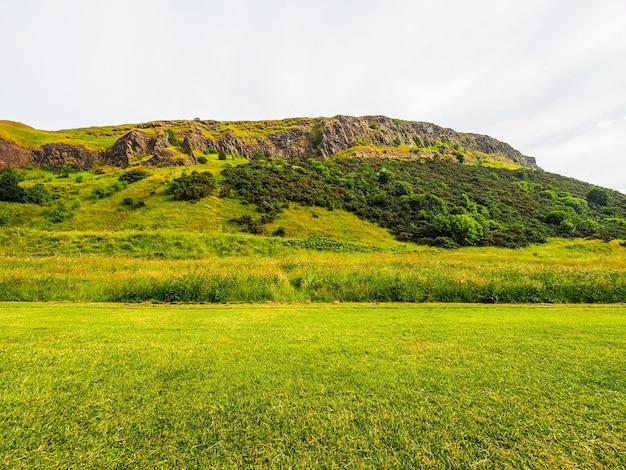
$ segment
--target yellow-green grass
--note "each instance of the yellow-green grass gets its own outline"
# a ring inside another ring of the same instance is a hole
[[[91,196],[96,188],[106,188],[114,185],[126,170],[109,168],[105,174],[99,175],[89,171],[74,172],[67,177],[39,169],[30,169],[24,172],[26,181],[21,184],[26,187],[42,182],[48,190],[60,195],[60,199],[51,201],[43,206],[0,202],[0,211],[7,210],[11,212],[11,227],[58,231],[147,230],[174,230],[182,232],[227,233],[240,232],[241,228],[229,222],[233,218],[249,215],[256,218],[261,217],[254,205],[246,204],[235,198],[220,198],[216,190],[212,196],[194,203],[175,201],[167,193],[168,182],[185,172],[194,171],[210,171],[221,182],[220,171],[230,165],[245,163],[245,158],[231,156],[226,160],[219,160],[217,155],[207,155],[207,163],[188,168],[173,167],[150,169],[151,176],[145,179],[129,185],[106,198],[96,200]],[[312,233],[362,243],[395,246],[402,246],[384,229],[344,211],[331,211],[321,208],[311,208],[293,204],[278,215],[275,220],[265,226],[265,234],[270,235],[281,226],[289,237],[303,238]],[[52,222],[47,216],[57,208],[60,200],[70,209],[72,217],[62,222]],[[122,203],[128,199],[146,204],[140,208]]]
[[[10,121],[0,121],[0,139],[2,139],[13,142],[21,146],[35,148],[45,144],[58,142],[79,145],[83,145],[89,148],[98,149],[103,149],[111,147],[116,140],[130,130],[133,126],[127,125],[95,127],[54,131],[39,130],[24,124]]]
[[[13,469],[118,468],[624,468],[626,464],[626,374],[626,306],[604,306],[364,305],[328,305],[281,304],[246,306],[164,306],[93,304],[0,304],[0,466]]]
[[[266,238],[244,235],[223,234],[219,235],[167,232],[72,233],[6,232],[1,241],[5,251],[0,260],[0,300],[151,301],[167,302],[360,301],[537,303],[546,302],[626,302],[626,265],[625,248],[616,243],[568,241],[555,240],[547,244],[516,250],[471,248],[451,251],[441,249],[400,247],[395,251],[385,251],[374,245],[339,243],[327,246],[325,240]]]

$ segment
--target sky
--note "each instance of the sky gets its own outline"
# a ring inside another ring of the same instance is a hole
[[[18,121],[40,129],[50,130],[173,119],[253,120],[344,115],[381,115],[408,120],[430,122],[459,131],[488,134],[535,158],[541,168],[626,193],[626,6],[625,0],[235,0],[111,0],[94,2],[81,0],[6,0],[0,16],[0,119]]]

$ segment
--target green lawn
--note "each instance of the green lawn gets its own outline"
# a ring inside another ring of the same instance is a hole
[[[0,303],[0,468],[542,468],[624,468],[626,464],[626,306],[524,306],[369,304],[148,305]]]

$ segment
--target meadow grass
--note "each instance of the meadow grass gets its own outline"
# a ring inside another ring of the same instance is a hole
[[[469,248],[452,251],[425,247],[396,247],[395,252],[376,245],[356,244],[321,238],[294,239],[262,238],[249,235],[153,232],[77,233],[42,233],[34,240],[31,232],[7,231],[10,235],[0,241],[5,250],[0,256],[0,301],[38,301],[204,302],[312,301],[317,302],[470,302],[493,303],[615,303],[626,302],[626,267],[625,248],[616,242],[554,240],[547,244],[516,250],[492,248]]]
[[[548,306],[301,304],[280,304],[224,306],[0,303],[0,467],[9,468],[625,468],[626,462],[626,375],[626,306]]]

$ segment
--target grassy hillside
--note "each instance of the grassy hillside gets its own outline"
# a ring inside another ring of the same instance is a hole
[[[494,160],[463,161],[453,158],[425,158],[415,155],[398,158],[344,154],[325,159],[287,160],[259,154],[247,159],[237,154],[198,152],[199,163],[190,167],[146,168],[143,154],[135,155],[126,169],[100,164],[89,170],[26,167],[0,170],[0,300],[183,301],[201,302],[260,301],[432,301],[455,302],[622,302],[626,300],[626,267],[622,262],[626,248],[626,195],[569,178]],[[126,130],[120,128],[68,131],[68,138],[91,132],[94,139]],[[298,123],[281,122],[250,123],[250,133]],[[22,131],[32,139],[38,134],[19,126],[12,126],[14,136]],[[181,120],[170,125],[190,126],[195,123]],[[217,123],[245,130],[243,124]]]
[[[556,237],[577,237],[609,240],[626,238],[626,195],[538,170],[497,168],[492,165],[473,165],[438,159],[394,159],[345,157],[289,162],[261,157],[249,161],[237,155],[227,156],[209,153],[194,167],[143,168],[140,156],[126,169],[102,166],[86,172],[67,167],[57,171],[30,167],[0,170],[0,226],[51,231],[162,231],[212,233],[251,233],[256,235],[304,238],[311,234],[360,243],[384,245],[408,242],[446,247],[471,246],[499,246],[518,247]],[[172,187],[195,173],[209,173],[215,181],[207,197],[192,197],[192,201],[178,200]],[[142,176],[135,179],[134,172]]]
[[[247,165],[227,169],[223,172],[225,187],[234,189],[248,201],[256,204],[269,220],[281,213],[282,208],[293,202],[347,211],[385,227],[400,240],[447,247],[486,245],[517,247],[533,242],[543,242],[549,237],[577,237],[610,239],[626,237],[626,196],[615,191],[604,190],[582,182],[541,171],[524,168],[513,170],[434,159],[416,159],[348,158],[337,157],[322,161],[313,159],[295,164],[279,160],[256,160]]]

